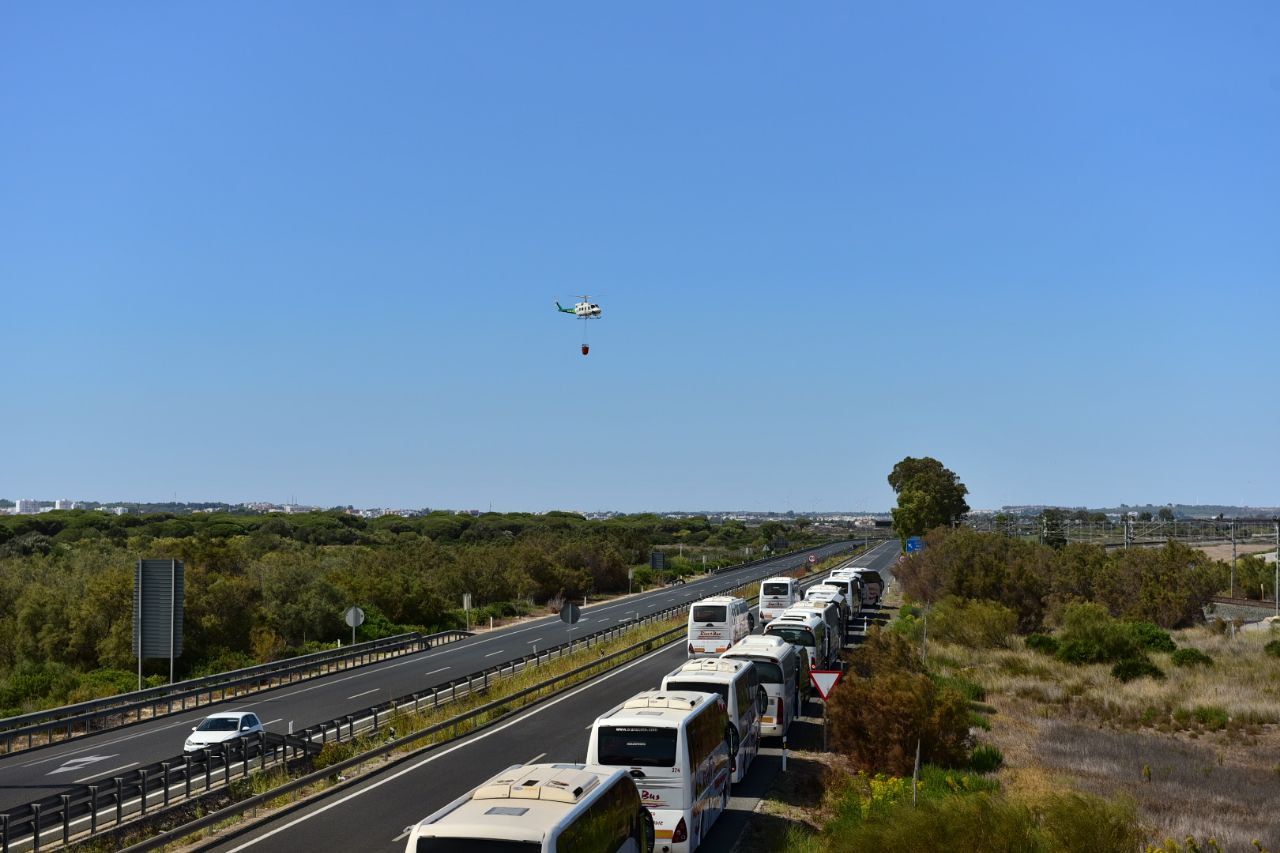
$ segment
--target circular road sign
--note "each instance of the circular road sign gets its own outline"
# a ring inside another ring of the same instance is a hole
[[[363,610],[356,606],[351,606],[344,612],[343,617],[346,624],[353,628],[359,627],[365,620],[365,614]]]
[[[563,605],[559,615],[562,621],[571,625],[577,623],[580,618],[580,610],[579,606],[571,602]]]
[[[808,557],[808,562],[811,564],[816,564],[817,560],[816,554],[810,554]]]

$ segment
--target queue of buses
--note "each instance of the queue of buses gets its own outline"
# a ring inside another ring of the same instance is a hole
[[[804,599],[794,578],[770,578],[761,586],[761,619],[770,616],[762,635],[752,634],[751,610],[744,599],[720,595],[691,605],[687,662],[663,678],[659,688],[639,693],[598,717],[591,727],[584,764],[548,763],[513,766],[422,820],[409,831],[405,853],[692,853],[728,806],[731,786],[744,780],[764,737],[784,737],[807,696],[810,669],[835,665],[853,607],[877,602],[882,584],[867,596],[873,580],[863,570],[836,570],[848,583],[810,587]],[[779,598],[790,599],[775,613],[764,607]]]

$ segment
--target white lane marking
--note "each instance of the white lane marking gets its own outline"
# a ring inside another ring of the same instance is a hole
[[[525,765],[529,765],[533,764],[537,762],[541,759],[546,756],[547,752],[543,752],[531,758],[524,762]]]
[[[109,770],[95,772],[95,773],[79,779],[73,780],[74,784],[80,784],[98,778],[104,777],[116,772],[136,766],[139,762],[135,761]]]
[[[484,731],[454,746],[431,754],[419,761],[411,764],[396,772],[352,792],[272,830],[231,849],[226,853],[237,853],[306,821],[374,790],[443,757],[514,726],[541,712],[600,684],[646,661],[652,657],[670,650],[670,646],[664,646],[611,671],[555,699],[549,700],[504,724]]]
[[[536,644],[540,642],[542,638],[535,638],[535,639],[528,641],[527,640],[527,644]]]
[[[91,751],[149,735],[158,732],[187,725],[197,718],[193,716],[167,725],[151,728],[121,737],[103,741],[99,743],[77,749],[61,752],[57,755],[21,764],[22,767],[30,767],[65,759],[69,756]]]
[[[443,667],[425,673],[425,675],[433,675],[447,670],[451,668],[447,666]]]
[[[278,718],[271,720],[263,723],[263,727],[282,721],[283,718]]]
[[[392,839],[393,844],[400,842],[408,836],[412,832],[416,825],[405,827],[401,834]]]
[[[501,649],[494,652],[485,655],[484,657],[490,657],[498,654],[502,654],[504,650],[501,650]]]
[[[353,699],[361,697],[378,691],[381,688],[372,688],[372,689],[347,697],[347,699]]]
[[[58,768],[45,775],[52,775],[70,772],[77,772],[91,764],[117,757],[118,754],[109,754],[107,755],[92,755],[71,759],[65,762]]]

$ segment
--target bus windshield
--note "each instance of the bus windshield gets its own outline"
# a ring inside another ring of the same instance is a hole
[[[599,762],[605,765],[620,766],[674,767],[676,762],[677,729],[664,727],[626,726],[605,726],[598,729],[597,751]]]
[[[691,621],[695,623],[722,623],[726,621],[726,607],[723,605],[695,605],[692,610]]]
[[[816,645],[812,631],[805,627],[793,626],[773,626],[768,629],[767,634],[779,637],[793,645],[812,647]]]
[[[677,690],[716,694],[720,696],[722,700],[728,703],[728,685],[723,683],[712,683],[689,680],[676,680],[668,679],[666,690]]]

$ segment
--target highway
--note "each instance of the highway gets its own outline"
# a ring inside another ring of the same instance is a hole
[[[505,721],[459,741],[406,759],[353,785],[221,841],[215,840],[200,849],[234,853],[238,851],[334,850],[401,851],[408,827],[511,764],[544,761],[581,762],[585,755],[588,733],[595,717],[639,691],[657,687],[662,677],[686,660],[685,644],[677,642],[624,665]],[[762,793],[780,768],[776,739],[768,739],[747,777],[736,789],[730,810],[717,823],[700,849],[710,853],[729,850],[742,828],[755,800],[736,797],[739,792]],[[876,568],[887,580],[898,553],[897,541],[889,541],[854,559],[852,564]]]
[[[275,689],[34,750],[18,752],[0,759],[0,811],[137,767],[181,755],[185,736],[203,717],[217,710],[249,710],[257,713],[269,731],[286,733],[291,722],[296,730],[364,709],[386,700],[447,683],[457,678],[521,658],[536,649],[542,650],[632,619],[693,601],[714,590],[757,580],[799,566],[810,552],[823,559],[849,547],[847,542],[827,545],[679,585],[627,597],[585,608],[579,623],[570,627],[554,615],[485,633],[446,646],[284,686]]]

